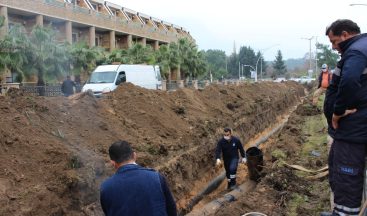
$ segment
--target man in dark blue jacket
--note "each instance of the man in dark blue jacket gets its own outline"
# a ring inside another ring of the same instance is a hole
[[[224,167],[226,172],[226,176],[228,181],[228,189],[233,189],[236,185],[236,174],[239,161],[239,156],[238,152],[239,150],[242,157],[242,158],[241,162],[246,163],[247,161],[244,149],[241,142],[240,141],[237,137],[233,136],[232,135],[232,130],[229,128],[224,128],[224,136],[218,141],[216,149],[216,164],[218,167],[221,163],[221,154],[223,154]]]
[[[360,34],[360,29],[357,24],[350,20],[336,20],[326,29],[326,34],[329,38],[333,48],[341,54],[341,58],[333,75],[331,83],[327,90],[324,106],[324,112],[329,125],[329,133],[334,139],[329,156],[329,178],[331,189],[334,194],[334,207],[332,215],[358,215],[361,205],[363,186],[363,174],[365,167],[365,161],[367,138],[367,34]]]
[[[76,86],[75,82],[71,80],[70,76],[68,75],[66,78],[66,80],[64,80],[61,86],[61,90],[65,97],[67,97],[74,94],[74,87]]]
[[[136,159],[136,154],[132,149],[129,143],[125,141],[119,141],[112,144],[109,149],[109,153],[111,160],[111,162],[117,171],[113,176],[108,179],[101,185],[100,198],[102,208],[106,216],[162,216],[175,216],[177,215],[175,202],[164,177],[154,170],[141,167],[135,163]]]

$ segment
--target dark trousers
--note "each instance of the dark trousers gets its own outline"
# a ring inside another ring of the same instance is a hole
[[[334,213],[353,215],[358,215],[360,208],[362,199],[364,175],[366,148],[366,144],[352,143],[338,140],[334,140],[333,144],[332,144],[329,156],[329,180],[331,188],[334,194]]]
[[[236,175],[238,164],[239,158],[224,158],[224,167],[226,172],[226,176],[228,181],[228,188],[230,188],[232,186],[236,185]]]

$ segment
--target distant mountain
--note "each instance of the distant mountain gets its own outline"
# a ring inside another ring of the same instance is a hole
[[[302,58],[298,58],[300,59],[289,59],[285,60],[285,64],[287,68],[288,71],[290,71],[298,67],[299,68],[303,68],[305,66],[306,62],[305,62],[306,60]]]

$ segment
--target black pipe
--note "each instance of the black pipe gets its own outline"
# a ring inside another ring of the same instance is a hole
[[[225,173],[225,171],[218,176],[213,179],[207,186],[207,187],[203,190],[197,195],[192,199],[190,200],[184,209],[183,208],[179,214],[180,216],[186,214],[191,211],[194,206],[204,198],[204,196],[209,194],[213,191],[218,188],[224,179],[226,178]]]

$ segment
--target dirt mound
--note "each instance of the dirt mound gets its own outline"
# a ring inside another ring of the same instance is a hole
[[[213,85],[203,90],[183,89],[174,92],[154,91],[148,90],[128,84],[124,84],[104,98],[97,99],[86,93],[72,96],[68,98],[62,97],[51,98],[26,96],[16,93],[6,97],[1,97],[0,104],[0,181],[0,215],[101,215],[98,198],[100,182],[113,173],[109,160],[107,150],[110,144],[120,138],[131,142],[138,155],[138,163],[160,170],[167,178],[178,202],[184,204],[186,199],[191,197],[190,193],[193,184],[206,175],[216,175],[217,171],[213,167],[213,157],[215,145],[223,126],[233,127],[235,132],[244,142],[263,129],[279,115],[285,112],[289,106],[296,103],[304,93],[303,87],[293,83],[257,83],[238,86]]]

